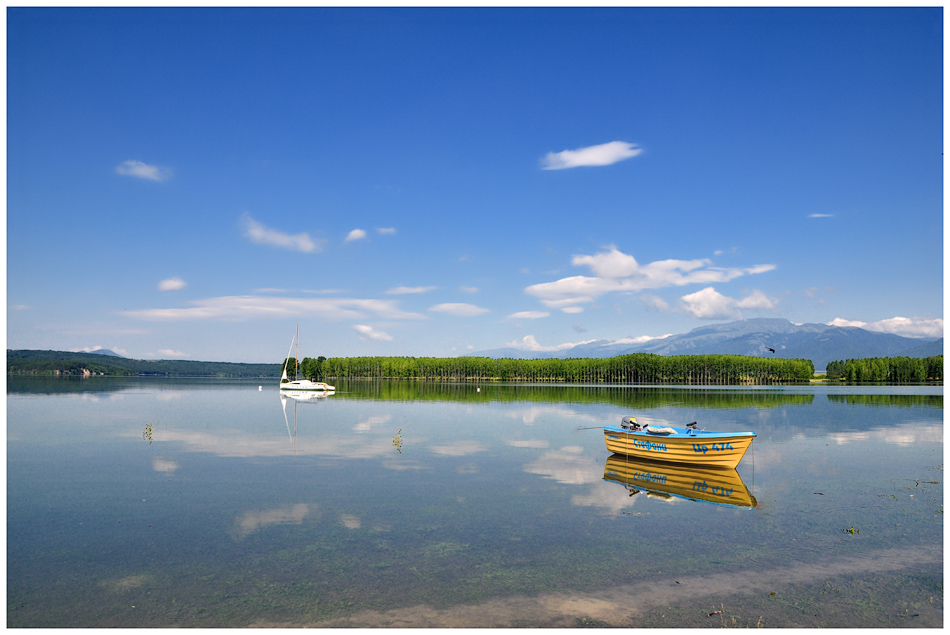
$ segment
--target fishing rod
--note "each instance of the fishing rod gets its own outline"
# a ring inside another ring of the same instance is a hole
[[[596,429],[602,429],[605,427],[603,426],[592,426],[588,427],[579,427],[575,429],[579,431],[581,430]],[[691,427],[695,428],[698,422],[695,421],[690,423],[685,427]]]

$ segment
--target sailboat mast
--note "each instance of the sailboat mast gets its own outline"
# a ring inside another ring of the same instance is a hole
[[[295,367],[295,379],[299,379],[299,322],[297,325],[296,336],[295,341],[296,339]]]

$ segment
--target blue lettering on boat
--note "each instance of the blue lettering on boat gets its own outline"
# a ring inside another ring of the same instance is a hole
[[[692,444],[693,451],[697,453],[701,452],[704,454],[711,449],[714,451],[725,451],[727,450],[734,451],[732,444],[728,442],[716,443],[711,444],[711,448],[704,445]]]
[[[657,483],[666,483],[667,477],[664,475],[658,475],[649,473],[637,472],[633,474],[633,478],[640,480],[652,482]]]
[[[694,481],[692,489],[693,491],[706,492],[708,488],[711,494],[724,497],[730,497],[734,491],[734,488],[726,489],[721,486],[714,486],[710,487],[705,481]]]
[[[655,443],[647,441],[642,441],[636,438],[633,442],[633,446],[639,449],[651,451],[661,451],[666,452],[667,448],[666,444]]]

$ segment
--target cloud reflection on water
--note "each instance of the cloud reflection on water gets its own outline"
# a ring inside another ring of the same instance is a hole
[[[152,467],[156,472],[173,473],[180,467],[176,461],[162,457],[155,457],[152,462]]]
[[[546,452],[536,460],[524,466],[526,473],[536,474],[563,484],[581,484],[594,483],[602,479],[603,473],[603,463],[595,460],[589,456],[584,456],[582,448],[575,446],[567,446],[557,450]]]
[[[301,503],[291,506],[259,511],[248,511],[236,521],[237,525],[235,533],[238,538],[242,539],[259,530],[275,524],[301,524],[304,518],[310,514],[310,505]]]
[[[922,425],[914,424],[905,424],[898,426],[883,428],[875,428],[867,431],[834,433],[828,436],[837,444],[841,445],[871,440],[878,440],[888,444],[903,446],[909,446],[919,443],[943,443],[942,426],[926,424]]]

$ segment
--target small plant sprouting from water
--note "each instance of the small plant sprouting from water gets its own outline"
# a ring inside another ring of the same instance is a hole
[[[393,446],[397,449],[397,452],[401,454],[402,439],[401,434],[401,427],[397,432],[395,436],[393,437],[392,442]]]
[[[736,616],[731,616],[728,620],[726,616],[724,604],[721,604],[721,609],[708,614],[707,617],[711,617],[719,614],[722,628],[737,628],[741,627],[739,620]],[[763,617],[760,615],[754,626],[756,628],[764,628]],[[776,594],[772,593],[770,596]]]
[[[153,441],[153,423],[147,423],[144,428],[142,433],[143,439],[147,440],[150,445]]]

